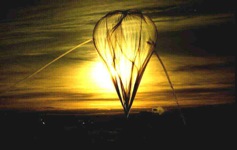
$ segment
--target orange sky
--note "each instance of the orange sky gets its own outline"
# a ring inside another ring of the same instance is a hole
[[[186,0],[178,2],[174,1],[134,1],[114,2],[88,1],[68,2],[61,3],[42,1],[39,3],[20,6],[8,6],[5,12],[5,16],[1,17],[0,30],[1,39],[0,44],[1,48],[0,67],[0,109],[60,110],[81,109],[109,109],[122,108],[107,72],[95,50],[93,43],[91,42],[77,49],[63,58],[59,60],[35,76],[19,84],[8,92],[4,93],[6,89],[18,81],[29,75],[58,56],[82,42],[92,38],[92,34],[95,23],[108,12],[117,9],[126,9],[137,8],[152,18],[156,25],[158,30],[158,44],[156,50],[160,55],[166,66],[171,79],[174,85],[179,101],[182,106],[193,106],[226,103],[230,103],[235,101],[235,55],[231,52],[235,50],[235,43],[232,37],[236,32],[235,25],[234,8],[224,2],[220,2],[213,4],[206,2],[201,3]],[[152,56],[143,78],[133,105],[134,108],[144,107],[149,108],[160,106],[174,106],[173,96],[164,72],[156,57]],[[208,9],[210,5],[212,9]]]

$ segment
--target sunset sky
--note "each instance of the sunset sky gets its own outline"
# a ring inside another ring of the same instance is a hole
[[[109,0],[103,1],[97,0],[59,1],[37,0],[8,1],[2,0],[0,4],[0,89],[0,110],[10,109],[25,110],[55,110],[100,109],[122,109],[121,105],[107,71],[98,55],[92,42],[87,43],[54,63],[41,72],[9,89],[10,87],[68,50],[85,41],[92,38],[93,29],[97,21],[107,13],[115,10],[138,9],[151,18],[157,26],[158,32],[158,38],[156,50],[167,68],[181,106],[193,106],[214,104],[231,103],[235,101],[235,84],[236,18],[234,0],[219,1],[203,0],[180,0],[176,1],[170,0]],[[150,61],[144,75],[132,108],[150,108],[160,106],[175,106],[171,90],[164,72],[155,54]]]

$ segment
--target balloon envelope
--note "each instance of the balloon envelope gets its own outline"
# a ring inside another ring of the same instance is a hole
[[[150,59],[155,47],[157,38],[157,30],[155,25],[151,19],[147,16],[136,10],[128,10],[126,11],[114,11],[109,13],[100,19],[95,26],[93,34],[93,38],[94,44],[98,53],[102,59],[105,63],[109,71],[115,88],[124,110],[126,116],[128,117],[129,113],[131,107],[136,94],[144,72],[147,65]]]

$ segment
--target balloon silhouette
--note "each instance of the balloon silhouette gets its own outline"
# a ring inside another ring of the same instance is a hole
[[[100,56],[105,63],[109,72],[118,96],[120,100],[126,116],[128,117],[131,108],[144,72],[149,61],[153,53],[156,44],[157,36],[157,30],[155,25],[151,19],[147,16],[136,10],[131,10],[121,11],[117,10],[109,13],[100,19],[95,26],[93,33],[93,41],[97,51]]]

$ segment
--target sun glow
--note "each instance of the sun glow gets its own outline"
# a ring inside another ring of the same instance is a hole
[[[109,73],[106,68],[104,64],[101,62],[97,61],[97,62],[94,63],[96,64],[93,64],[90,74],[91,76],[91,78],[98,87],[104,90],[106,90],[106,92],[115,92],[113,84],[110,77]]]
[[[84,62],[78,65],[70,65],[72,66],[70,67],[74,69],[67,68],[62,68],[57,72],[62,72],[60,76],[60,80],[58,82],[63,85],[60,86],[63,87],[70,92],[82,93],[89,94],[93,95],[93,98],[113,98],[117,97],[116,94],[114,87],[109,74],[105,65],[100,61],[96,59],[94,61]]]

